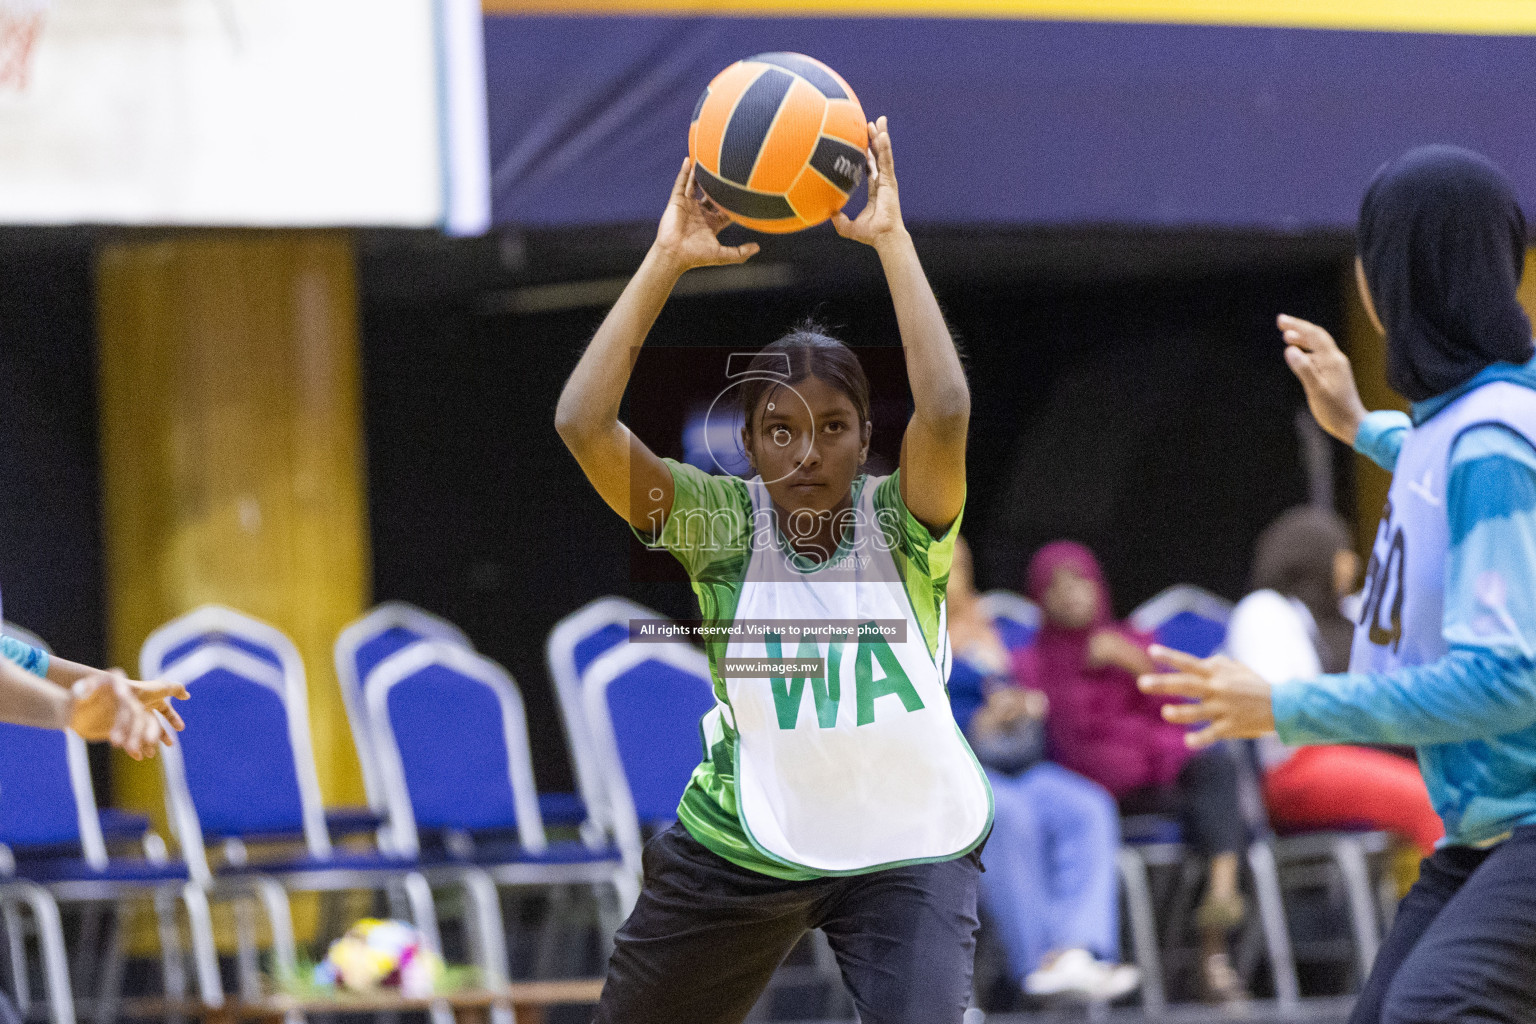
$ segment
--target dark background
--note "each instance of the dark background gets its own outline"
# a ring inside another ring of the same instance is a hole
[[[1234,599],[1245,590],[1250,543],[1275,513],[1307,498],[1294,418],[1303,396],[1281,361],[1273,316],[1283,310],[1339,328],[1348,237],[1108,232],[917,232],[920,250],[964,353],[974,393],[965,531],[978,551],[980,585],[1021,589],[1023,566],[1039,544],[1063,535],[1090,543],[1103,557],[1121,614],[1172,582],[1195,583]],[[459,242],[417,233],[365,233],[358,237],[374,599],[405,599],[458,622],[486,654],[510,667],[526,694],[536,767],[543,787],[571,786],[556,709],[544,668],[544,638],[558,619],[598,595],[624,594],[674,617],[693,614],[692,593],[676,574],[634,571],[629,531],[589,488],[552,429],[560,387],[604,312],[615,281],[639,265],[650,228],[501,236]],[[100,663],[105,645],[96,425],[93,237],[90,232],[0,231],[0,579],[7,617],[41,633],[66,657]],[[873,254],[821,231],[770,241],[756,263],[775,272],[672,300],[651,335],[669,361],[695,349],[748,349],[768,342],[810,313],[855,347],[887,347],[867,357],[877,383],[875,455],[893,459],[909,397],[879,367],[900,359],[893,311]],[[706,351],[694,367],[667,371],[697,382],[696,395],[666,393],[631,419],[657,424],[648,440],[661,454],[682,455],[676,428],[696,397],[719,389]],[[552,303],[531,288],[565,281],[596,281],[591,304]]]

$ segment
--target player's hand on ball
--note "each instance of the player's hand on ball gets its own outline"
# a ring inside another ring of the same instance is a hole
[[[1187,745],[1196,749],[1207,747],[1222,739],[1258,738],[1275,730],[1269,683],[1248,667],[1228,657],[1216,656],[1202,659],[1160,646],[1153,646],[1148,652],[1154,661],[1170,668],[1172,672],[1142,675],[1137,683],[1143,692],[1161,696],[1190,698],[1194,703],[1165,705],[1162,709],[1164,720],[1180,724],[1205,724],[1202,728],[1185,736]]]
[[[1331,435],[1346,444],[1353,444],[1361,422],[1367,412],[1360,398],[1349,361],[1328,332],[1315,324],[1283,314],[1276,319],[1286,344],[1285,360],[1304,387],[1311,412],[1321,427]]]
[[[69,727],[87,740],[107,740],[136,759],[155,756],[157,744],[163,739],[163,729],[157,715],[141,702],[130,681],[120,670],[93,674],[75,682],[70,689],[72,700],[69,719]]]
[[[878,247],[884,240],[905,236],[905,229],[900,208],[891,142],[886,119],[883,115],[875,122],[868,124],[869,147],[868,200],[857,218],[851,220],[841,211],[832,216],[833,227],[843,237]]]
[[[694,180],[692,159],[685,159],[674,184],[667,208],[661,220],[654,245],[655,251],[679,272],[702,266],[737,264],[744,263],[760,250],[756,242],[738,246],[723,246],[716,237],[730,222],[728,217],[708,200]]]

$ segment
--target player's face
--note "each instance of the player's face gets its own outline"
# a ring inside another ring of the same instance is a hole
[[[790,386],[772,387],[761,400],[750,428],[743,428],[743,439],[755,470],[763,478],[775,503],[783,510],[834,511],[849,500],[851,484],[867,454],[869,424],[861,422],[852,401],[840,390],[813,375]]]
[[[1083,629],[1093,624],[1099,616],[1099,594],[1096,584],[1068,567],[1057,568],[1043,597],[1043,610],[1052,623],[1065,629]]]
[[[1378,333],[1383,335],[1387,334],[1379,318],[1370,294],[1361,259],[1357,256],[1355,262],[1355,278],[1361,300],[1368,319]]]

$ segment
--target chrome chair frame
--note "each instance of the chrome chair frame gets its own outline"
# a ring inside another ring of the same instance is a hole
[[[363,693],[363,680],[358,677],[357,654],[365,644],[392,628],[404,628],[426,639],[436,639],[462,646],[472,652],[475,648],[469,637],[452,622],[405,602],[383,602],[341,630],[334,645],[334,662],[346,713],[361,767],[368,807],[381,815],[387,814],[387,800],[372,739],[370,722]]]
[[[160,678],[189,685],[212,671],[223,669],[274,691],[284,703],[301,808],[303,846],[317,867],[292,870],[246,871],[248,856],[243,840],[232,838],[223,843],[226,869],[211,867],[179,742],[162,750],[166,805],[172,829],[194,878],[210,895],[235,899],[241,987],[244,998],[257,997],[260,983],[249,905],[253,902],[261,905],[272,931],[274,963],[279,975],[292,977],[297,968],[289,892],[330,892],[350,890],[402,891],[415,923],[434,952],[442,949],[429,885],[413,864],[382,845],[377,867],[323,866],[335,854],[326,825],[310,738],[307,693],[301,658],[289,639],[275,628],[224,608],[208,607],[166,625],[147,640],[140,661],[147,668],[168,649],[187,638],[214,630],[256,639],[280,658],[281,668],[236,647],[217,641],[204,645],[158,672]],[[438,1022],[451,1019],[445,1005],[432,1012]]]
[[[623,597],[609,596],[597,599],[561,619],[551,631],[546,642],[546,664],[555,689],[579,793],[588,808],[588,828],[583,831],[589,844],[598,845],[612,838],[616,840],[612,809],[604,786],[605,772],[598,758],[584,700],[584,683],[576,662],[576,649],[580,642],[609,626],[628,623],[633,618],[665,619],[662,614]]]
[[[507,669],[466,647],[441,640],[422,640],[401,649],[379,663],[364,681],[364,696],[395,848],[406,857],[420,856],[420,836],[399,745],[388,704],[391,690],[426,668],[438,665],[484,686],[495,695],[501,710],[501,727],[508,760],[508,783],[513,801],[520,848],[535,857],[494,862],[453,861],[423,864],[419,870],[431,882],[462,885],[468,900],[468,916],[477,962],[492,987],[505,986],[511,974],[499,893],[501,887],[612,885],[624,899],[626,878],[622,858],[544,863],[536,858],[549,850],[529,751],[524,703],[515,681]],[[471,837],[455,837],[469,846]]]

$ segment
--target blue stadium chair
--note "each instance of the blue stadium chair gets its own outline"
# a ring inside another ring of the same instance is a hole
[[[176,921],[176,902],[183,902],[187,911],[201,996],[205,1005],[217,1007],[223,1004],[206,893],[191,881],[187,864],[168,860],[161,839],[146,829],[142,835],[145,857],[110,859],[99,819],[85,742],[75,733],[0,724],[0,839],[8,853],[0,877],[40,885],[61,905],[83,905],[87,912],[140,899],[152,899],[160,922],[162,967],[167,997],[180,1000],[187,993]],[[114,1002],[121,977],[120,947],[115,939],[108,943],[108,961],[99,972],[103,1000]],[[12,906],[5,908],[13,965],[22,963]],[[91,959],[94,950],[82,949],[78,955],[83,980],[98,980]],[[13,972],[19,1003],[28,1002],[25,972]]]
[[[160,923],[163,974],[168,998],[184,998],[186,987],[174,906],[179,898],[186,904],[201,992],[206,1006],[220,1006],[223,999],[214,956],[206,895],[190,883],[187,865],[168,861],[162,839],[151,831],[147,816],[97,807],[85,741],[76,734],[0,723],[0,840],[11,853],[2,875],[42,884],[59,903],[85,905],[87,915],[98,917],[100,906],[145,897],[153,898]],[[21,1004],[29,1002],[26,974],[13,968],[24,963],[14,906],[5,909],[12,949],[13,977]],[[114,1000],[121,964],[110,955],[100,976],[103,999]],[[143,845],[144,857],[109,860],[109,842],[130,839]],[[51,654],[51,647],[35,633],[7,621],[3,632]],[[82,949],[77,957],[83,979],[93,978],[92,950]],[[121,951],[114,940],[108,951]]]
[[[1352,828],[1284,831],[1271,840],[1283,891],[1318,887],[1319,867],[1339,881],[1344,898],[1356,982],[1361,985],[1370,972],[1381,941],[1383,925],[1389,923],[1398,898],[1390,870],[1383,871],[1376,886],[1372,881],[1371,860],[1385,861],[1395,846],[1392,835],[1363,826]],[[1338,960],[1325,943],[1306,943],[1297,949],[1298,960]],[[1313,946],[1324,947],[1321,955],[1313,951]]]
[[[1216,652],[1225,641],[1227,623],[1231,615],[1232,603],[1196,586],[1184,584],[1169,587],[1133,610],[1129,618],[1133,628],[1153,636],[1162,645],[1200,657],[1206,657]]]
[[[473,650],[473,644],[465,634],[450,622],[405,602],[390,601],[380,604],[342,630],[334,644],[334,663],[354,743],[360,762],[369,807],[381,816],[387,813],[387,805],[370,736],[366,707],[362,698],[362,680],[381,662],[393,653],[422,639],[437,639]]]
[[[1005,647],[1011,652],[1030,645],[1041,624],[1039,608],[1031,601],[1013,592],[999,589],[984,593],[980,599],[981,607],[991,620]]]
[[[596,659],[612,649],[628,645],[630,619],[665,619],[661,614],[627,599],[613,596],[596,599],[557,622],[546,643],[546,665],[555,689],[580,796],[587,809],[588,826],[583,832],[591,843],[602,844],[614,836],[612,816],[603,786],[602,770],[596,759],[582,695],[584,675]]]
[[[1398,900],[1390,870],[1382,872],[1379,885],[1373,885],[1371,861],[1385,862],[1394,845],[1393,836],[1363,823],[1326,828],[1290,828],[1278,831],[1273,828],[1264,805],[1261,764],[1257,742],[1247,741],[1233,745],[1240,756],[1242,797],[1255,833],[1262,837],[1272,854],[1279,892],[1324,888],[1344,895],[1344,916],[1349,924],[1349,952],[1340,957],[1334,942],[1305,941],[1295,954],[1310,961],[1352,961],[1357,983],[1363,985],[1378,951],[1385,922],[1389,922]]]
[[[174,664],[206,646],[217,644],[241,651],[284,672],[296,671],[302,679],[304,669],[300,657],[289,640],[280,632],[241,613],[219,605],[204,605],[157,629],[145,642],[140,652],[140,672],[143,679],[159,678]],[[338,807],[325,810],[326,825],[331,833],[341,836],[373,832],[382,825],[382,816],[369,807]],[[366,786],[367,762],[363,760]]]
[[[32,1005],[21,906],[30,908],[38,934],[48,992],[49,1011],[54,1024],[73,1024],[75,1018],[67,955],[58,906],[53,896],[34,882],[17,879],[16,849],[68,856],[89,848],[96,863],[105,862],[104,841],[82,828],[69,764],[76,749],[63,732],[0,723],[0,845],[0,906],[9,947],[11,978],[18,1008],[25,1017]],[[85,745],[78,741],[78,758],[85,759]],[[85,778],[89,785],[88,765]]]
[[[596,759],[611,806],[617,842],[635,878],[639,878],[643,831],[657,831],[675,819],[677,805],[701,757],[699,718],[716,706],[707,657],[686,643],[619,645],[592,662],[584,678],[584,705]]]
[[[361,762],[369,807],[381,817],[387,814],[387,804],[372,745],[362,683],[373,669],[391,655],[417,641],[431,638],[475,650],[468,636],[450,622],[405,602],[391,601],[379,605],[340,632],[334,648],[335,665],[354,741]],[[540,793],[541,810],[548,825],[579,826],[587,815],[579,795],[571,793]]]
[[[528,747],[524,706],[516,684],[504,668],[459,644],[425,639],[394,653],[374,668],[364,680],[364,693],[387,801],[391,833],[404,854],[421,857],[427,876],[463,881],[471,896],[471,926],[478,929],[493,982],[506,980],[508,965],[497,886],[588,886],[611,889],[631,906],[635,888],[616,849],[573,841],[550,843],[546,837]],[[420,832],[425,827],[445,838],[440,849],[424,850]]]
[[[1280,906],[1284,868],[1287,876],[1305,874],[1298,869],[1321,862],[1329,865],[1340,880],[1345,894],[1356,968],[1363,981],[1379,947],[1384,902],[1370,882],[1369,859],[1386,851],[1392,837],[1366,828],[1299,830],[1277,837],[1271,828],[1263,804],[1256,757],[1251,742],[1234,747],[1244,772],[1245,805],[1256,840],[1248,855],[1255,879],[1267,880],[1258,890],[1261,915],[1267,903]],[[1223,649],[1232,604],[1195,586],[1180,585],[1166,589],[1131,613],[1134,626],[1155,636],[1163,644],[1204,658]],[[1282,956],[1289,955],[1289,934],[1284,929],[1283,910],[1272,910],[1264,922],[1272,950],[1285,946]]]
[[[753,475],[751,465],[742,449],[740,433],[744,418],[738,407],[732,404],[728,407],[695,410],[685,423],[682,436],[685,462],[708,473],[714,474],[722,472],[745,477]]]
[[[159,677],[184,684],[192,695],[181,710],[188,727],[162,755],[168,815],[193,877],[216,894],[237,898],[241,993],[254,999],[260,985],[249,904],[259,900],[272,926],[274,962],[280,975],[296,969],[288,891],[327,892],[363,889],[403,892],[415,923],[434,947],[440,949],[430,889],[413,860],[388,849],[334,849],[322,806],[309,729],[307,686],[298,652],[280,630],[221,608],[220,618],[237,628],[222,631],[248,640],[244,644],[206,643],[168,665]],[[188,625],[184,618],[166,625],[146,640],[144,662],[171,646]],[[272,659],[252,654],[253,644],[273,653]],[[218,840],[216,860],[209,857],[207,841]]]
[[[1388,851],[1392,837],[1366,828],[1299,830],[1276,836],[1264,810],[1256,756],[1251,742],[1233,746],[1243,770],[1244,801],[1254,839],[1247,854],[1254,881],[1261,920],[1276,976],[1276,989],[1284,1003],[1297,999],[1293,951],[1283,908],[1282,893],[1293,881],[1315,878],[1317,865],[1326,865],[1341,883],[1358,977],[1364,980],[1379,948],[1383,918],[1389,916],[1392,899],[1377,892],[1371,881],[1370,860]],[[1204,658],[1223,649],[1232,606],[1228,601],[1192,585],[1176,585],[1165,590],[1132,612],[1131,623],[1163,644]],[[1140,848],[1134,840],[1127,840],[1133,852]],[[1137,866],[1127,861],[1125,867],[1134,872]]]
[[[1143,974],[1141,994],[1145,1010],[1156,1017],[1167,1006],[1150,879],[1150,868],[1182,868],[1187,879],[1183,891],[1192,892],[1191,875],[1196,882],[1203,867],[1190,858],[1177,822],[1159,815],[1132,816],[1122,821],[1122,844],[1118,857],[1134,957]],[[1244,855],[1253,881],[1259,929],[1269,964],[1278,1007],[1283,1014],[1294,1012],[1300,1003],[1299,983],[1286,919],[1276,855],[1271,835],[1258,833]]]
[[[31,1006],[30,983],[22,927],[21,906],[30,910],[37,929],[42,956],[49,1017],[52,1024],[75,1024],[76,1019],[67,957],[58,905],[46,889],[36,883],[0,877],[0,908],[3,912],[6,931],[10,941],[10,966],[18,1009],[23,1019],[30,1017]],[[8,859],[0,851],[0,863]]]
[[[115,840],[126,840],[136,842],[150,829],[149,818],[144,815],[113,808],[99,808],[99,821],[105,840],[109,843]],[[9,621],[0,622],[0,632],[51,654],[53,650],[45,640],[30,630]]]

